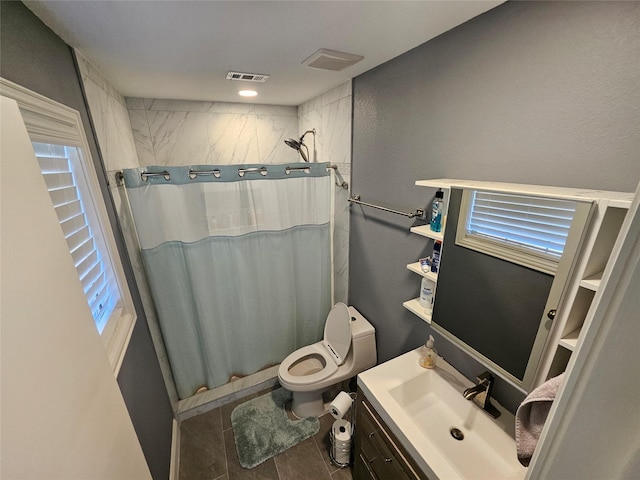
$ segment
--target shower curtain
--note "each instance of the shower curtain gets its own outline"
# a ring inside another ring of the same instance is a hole
[[[124,170],[124,180],[145,267],[179,397],[186,398],[203,386],[210,388],[227,383],[232,376],[244,376],[278,363],[292,351],[321,339],[325,320],[331,306],[331,253],[332,181],[325,164],[288,165],[242,165],[171,167],[149,167]]]

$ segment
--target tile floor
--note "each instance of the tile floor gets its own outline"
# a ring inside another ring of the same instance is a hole
[[[334,418],[328,414],[320,417],[320,430],[316,435],[272,458],[252,469],[243,469],[238,461],[230,416],[233,409],[245,401],[267,392],[261,392],[217,408],[183,421],[180,426],[180,453],[179,480],[352,480],[352,468],[339,469],[331,463],[329,457],[330,442],[329,434]]]

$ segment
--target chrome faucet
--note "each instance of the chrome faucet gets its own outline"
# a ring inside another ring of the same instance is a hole
[[[486,371],[477,377],[478,384],[472,387],[466,389],[463,393],[464,398],[471,401],[472,400],[485,411],[494,418],[497,418],[501,413],[491,402],[491,394],[495,380],[494,376],[490,372]]]

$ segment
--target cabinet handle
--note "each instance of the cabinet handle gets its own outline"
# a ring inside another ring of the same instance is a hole
[[[368,436],[369,438],[373,438],[373,437],[375,433],[376,432],[371,432]]]
[[[550,320],[554,320],[556,315],[556,309],[552,309],[548,311],[547,316]]]
[[[394,459],[390,458],[385,458],[384,462],[385,461],[387,463],[393,462],[391,461]]]

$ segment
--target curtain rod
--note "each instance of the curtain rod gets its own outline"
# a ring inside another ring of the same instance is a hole
[[[326,167],[328,169],[332,169],[335,171],[336,177],[336,186],[342,187],[343,189],[347,189],[350,187],[349,186],[347,182],[343,180],[342,176],[338,169],[338,166],[334,164],[331,164]]]
[[[384,211],[408,217],[409,218],[419,217],[423,217],[425,213],[423,209],[418,209],[414,212],[409,213],[403,212],[385,207],[361,201],[360,195],[355,195],[350,197],[349,197],[348,201],[357,204],[378,209]]]
[[[212,175],[217,178],[220,178],[220,170],[217,169],[209,171],[201,170],[193,170],[189,169],[189,177],[193,179],[200,175]],[[344,189],[348,189],[348,183],[344,181],[338,169],[338,165],[332,164],[325,168],[334,170],[336,177],[336,186],[342,187]],[[259,168],[252,168],[248,169],[240,168],[238,170],[238,175],[242,177],[246,173],[259,173],[263,176],[267,174],[267,166]],[[142,172],[141,175],[142,179],[146,181],[147,177],[162,176],[167,180],[171,179],[168,171],[164,171],[162,172]],[[285,171],[287,175],[292,171],[308,171],[310,166],[288,166]],[[116,186],[122,186],[124,179],[123,171],[116,171],[115,174]]]

